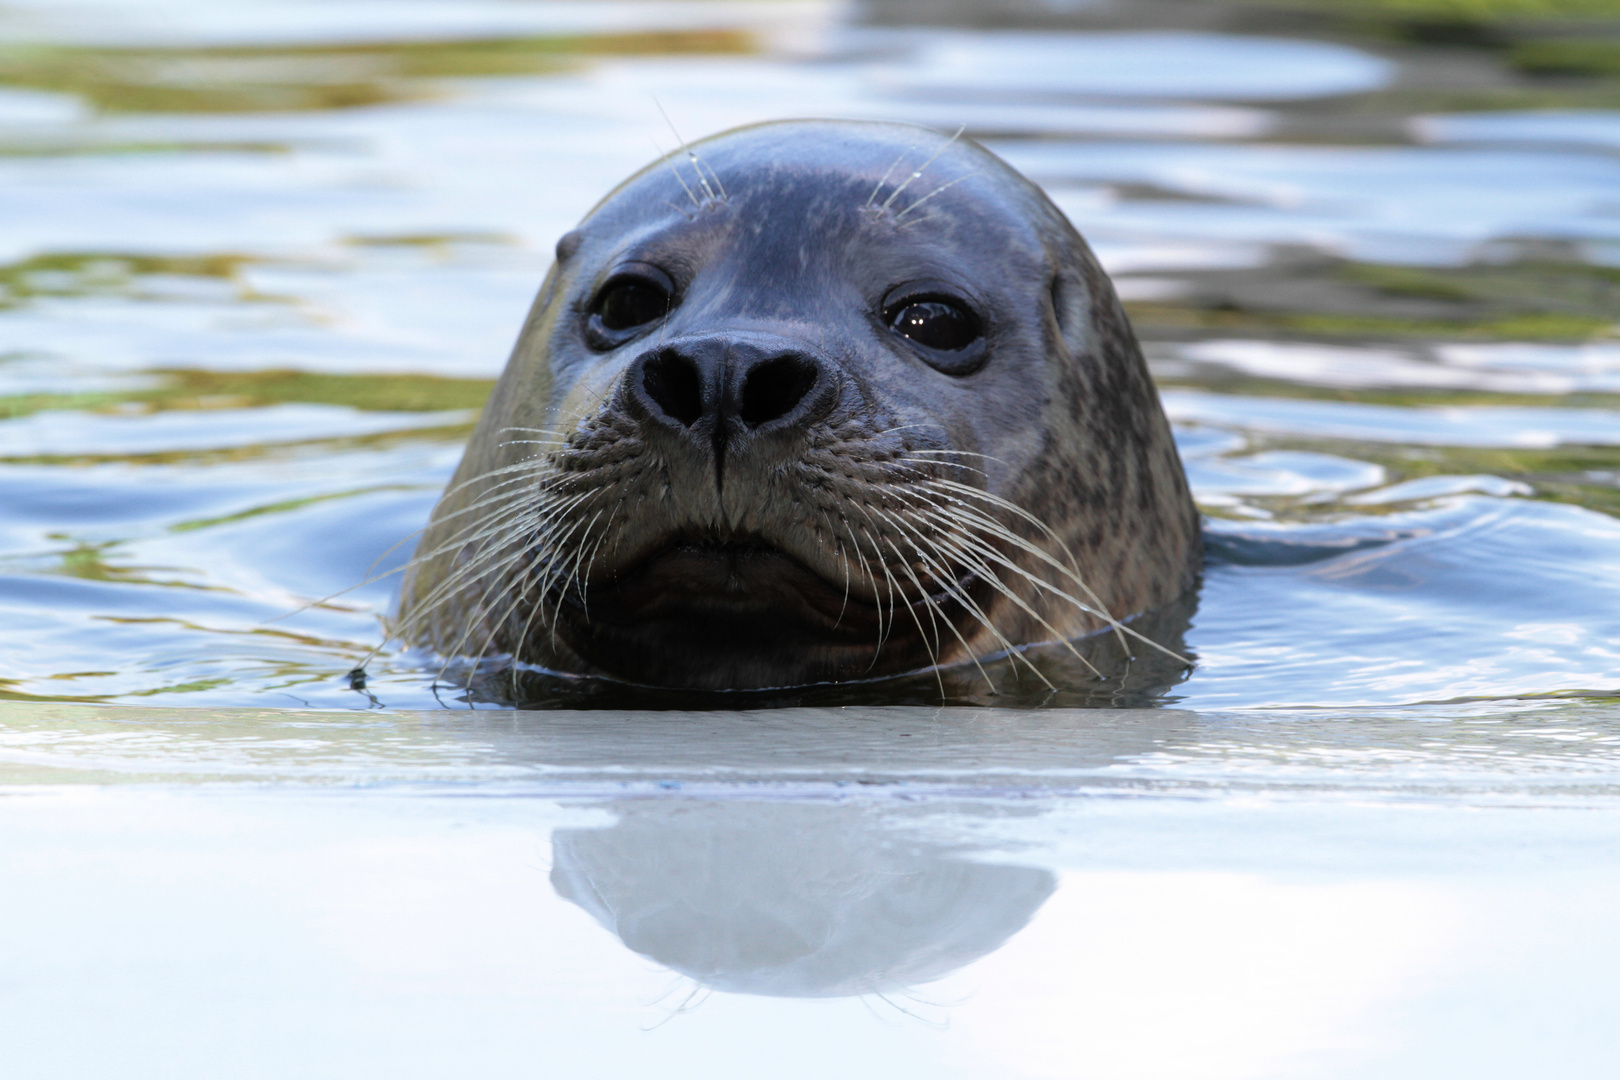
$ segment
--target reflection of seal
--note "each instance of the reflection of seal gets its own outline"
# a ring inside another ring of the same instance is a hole
[[[738,129],[650,167],[616,190],[558,244],[558,259],[407,577],[398,632],[445,655],[507,654],[548,668],[666,686],[749,688],[862,678],[979,658],[1033,642],[1069,639],[1170,601],[1192,585],[1199,559],[1198,521],[1157,396],[1113,290],[1079,235],[1040,191],[983,148],[912,127],[839,122],[793,122]]]
[[[620,803],[618,823],[607,829],[558,830],[553,836],[553,887],[620,937],[626,946],[717,990],[778,996],[823,997],[901,990],[933,981],[993,951],[1024,926],[1055,889],[1055,878],[1045,869],[972,861],[953,851],[885,829],[884,816],[868,807],[783,803],[649,801]]]

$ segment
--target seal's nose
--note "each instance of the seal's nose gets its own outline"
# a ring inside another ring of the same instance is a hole
[[[789,354],[768,359],[753,365],[747,370],[741,383],[736,415],[750,428],[756,428],[791,414],[819,380],[818,365],[804,356]]]
[[[630,379],[633,385],[639,373],[641,390],[663,416],[689,429],[710,410],[708,404],[717,396],[707,392],[706,383],[712,382],[691,358],[674,349],[661,349],[640,361],[640,372],[631,372]]]
[[[784,342],[779,345],[720,338],[706,338],[666,344],[639,357],[627,374],[627,388],[655,422],[722,437],[726,429],[739,425],[750,432],[771,426],[794,427],[810,421],[825,411],[814,406],[832,396],[833,376],[823,361]]]

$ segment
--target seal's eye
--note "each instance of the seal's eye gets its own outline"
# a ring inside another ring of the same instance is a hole
[[[667,313],[670,305],[670,295],[657,283],[643,278],[624,278],[610,283],[597,300],[595,311],[605,328],[616,331],[631,329],[659,319]]]
[[[635,336],[637,331],[666,317],[675,303],[673,284],[666,274],[651,266],[638,265],[618,272],[601,287],[589,305],[586,335],[590,344],[597,349],[611,349]]]
[[[891,310],[888,317],[890,325],[896,332],[928,348],[953,352],[965,348],[979,338],[980,334],[976,321],[970,313],[949,302],[936,299],[926,299],[904,302]]]
[[[891,331],[908,340],[927,363],[948,375],[965,376],[978,370],[985,362],[987,351],[981,319],[969,306],[937,282],[918,282],[891,290],[882,307],[882,320]]]

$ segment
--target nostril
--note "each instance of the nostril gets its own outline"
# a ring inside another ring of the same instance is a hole
[[[666,414],[686,427],[691,427],[703,415],[703,391],[701,377],[696,367],[689,359],[674,351],[664,351],[648,359],[643,366],[643,386],[647,394]]]
[[[756,427],[786,415],[794,409],[817,382],[817,368],[813,363],[801,357],[783,356],[755,365],[749,372],[742,388],[739,418],[750,427]]]

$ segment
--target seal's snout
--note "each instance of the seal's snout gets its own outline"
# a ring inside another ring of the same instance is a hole
[[[825,415],[837,397],[837,377],[826,362],[784,340],[752,340],[719,336],[668,343],[649,351],[635,361],[626,377],[625,391],[648,421],[663,428],[684,432],[702,443],[761,431],[800,429]]]

